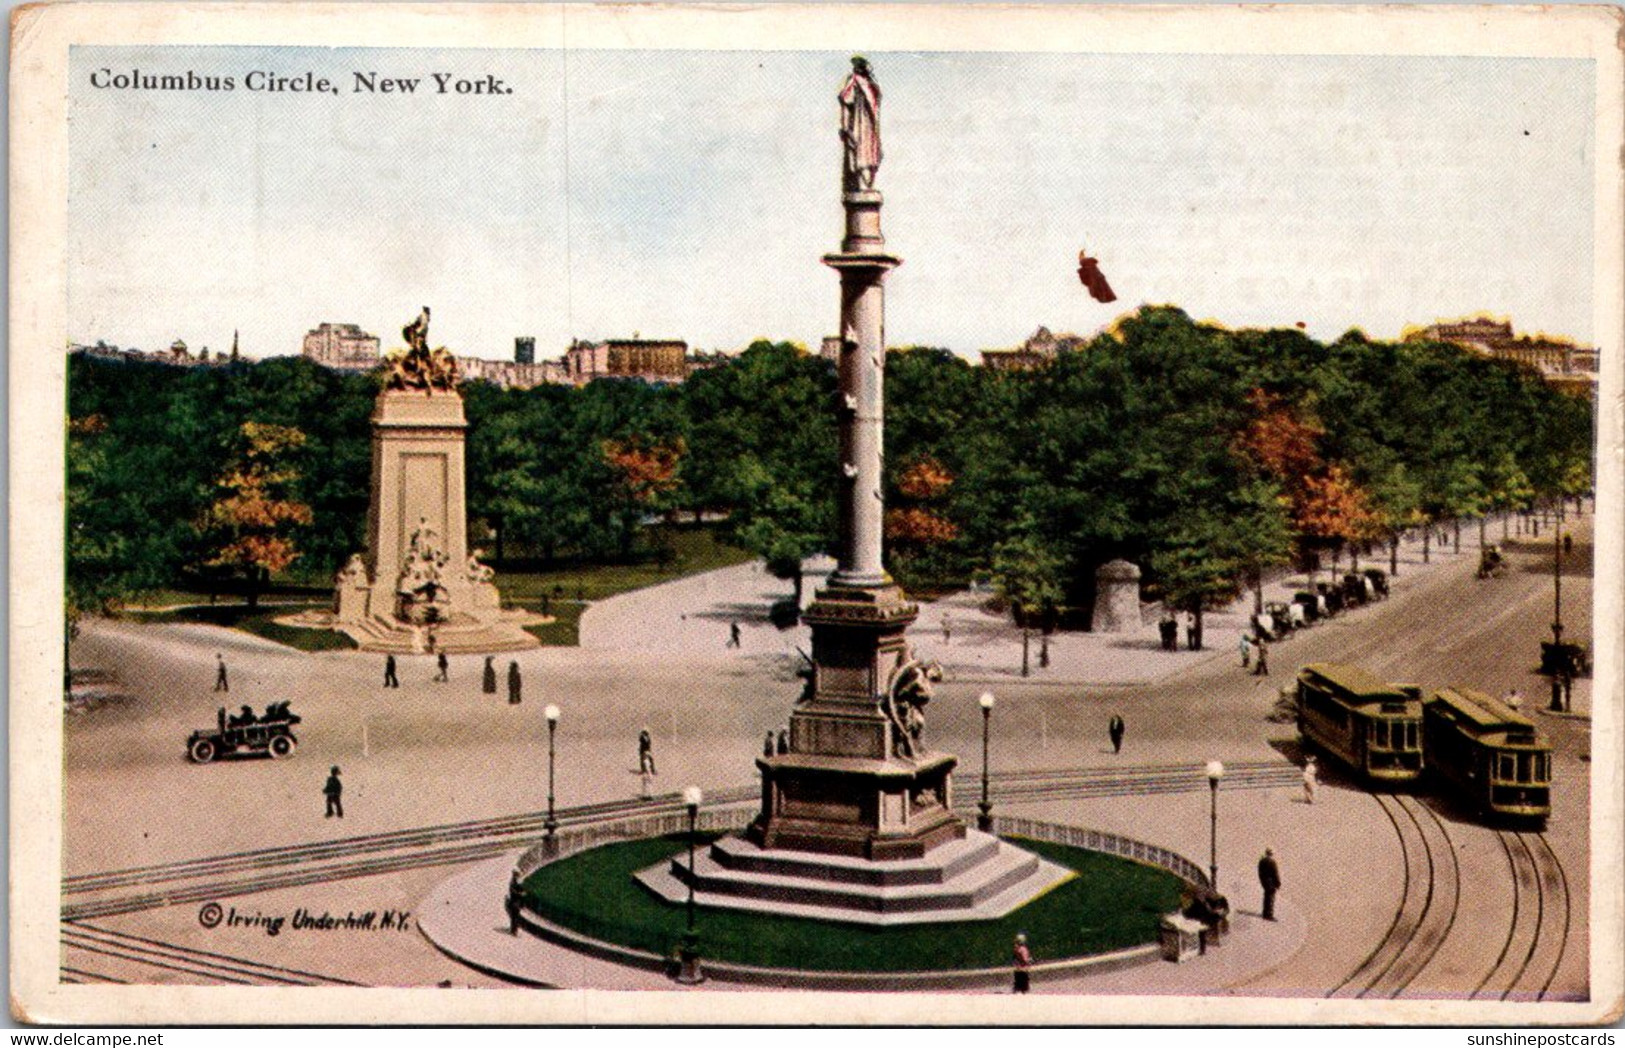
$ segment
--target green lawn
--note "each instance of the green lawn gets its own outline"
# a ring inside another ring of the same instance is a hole
[[[1154,941],[1160,917],[1178,907],[1181,882],[1163,870],[1080,849],[1023,839],[1019,845],[1078,872],[1077,876],[1001,920],[883,928],[701,908],[697,921],[701,952],[705,957],[756,966],[826,971],[893,971],[970,969],[1008,965],[1015,934],[1026,932],[1035,960],[1044,961],[1105,952]],[[632,878],[632,873],[686,849],[686,837],[672,836],[601,847],[541,868],[523,886],[535,911],[563,926],[595,938],[669,956],[685,930],[685,907],[664,903]]]
[[[317,651],[354,649],[356,645],[347,635],[331,630],[302,628],[279,625],[273,619],[299,610],[293,607],[261,607],[253,610],[242,604],[216,605],[202,604],[161,612],[127,611],[125,616],[135,621],[153,623],[203,623],[239,629],[300,650]]]
[[[663,562],[651,557],[625,564],[577,565],[546,570],[526,570],[524,563],[493,564],[504,603],[552,615],[556,622],[528,628],[545,646],[576,646],[579,642],[579,620],[587,603],[621,593],[752,560],[753,554],[718,540],[715,526],[664,526],[670,541],[670,556]],[[124,614],[135,621],[208,623],[240,629],[306,651],[355,648],[354,642],[337,632],[278,626],[273,618],[299,610],[297,606],[265,604],[252,614],[233,596],[231,604],[208,604],[208,594],[178,590],[160,590],[147,594],[141,603],[149,607],[184,606],[161,612],[129,610]],[[299,601],[313,607],[328,604],[328,598],[312,594],[310,587],[279,578],[263,601]],[[786,582],[785,593],[788,598],[792,585]]]

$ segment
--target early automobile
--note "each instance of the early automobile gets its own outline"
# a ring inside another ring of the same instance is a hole
[[[262,716],[256,716],[251,707],[243,706],[240,714],[229,716],[224,708],[218,709],[216,726],[213,730],[201,729],[193,731],[187,742],[187,755],[194,763],[207,764],[219,757],[268,754],[272,759],[283,759],[293,754],[299,743],[291,728],[302,719],[289,711],[290,702],[270,703]]]

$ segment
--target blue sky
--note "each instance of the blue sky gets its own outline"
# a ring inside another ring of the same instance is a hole
[[[732,349],[763,336],[813,343],[836,326],[836,275],[818,262],[840,236],[836,91],[848,65],[846,53],[75,47],[70,66],[69,337],[159,349],[175,338],[223,349],[237,327],[251,356],[297,352],[302,333],[322,320],[357,322],[391,343],[424,302],[435,308],[434,340],[464,354],[507,358],[515,335],[535,335],[542,356],[560,353],[571,337],[680,337],[699,347]],[[885,225],[890,247],[906,261],[888,280],[888,341],[943,345],[964,353],[1017,343],[1038,325],[1089,333],[1142,302],[1169,302],[1236,326],[1304,324],[1329,339],[1354,325],[1388,338],[1408,324],[1484,310],[1511,317],[1521,328],[1591,338],[1593,68],[1588,61],[1467,58],[869,53],[883,91]],[[90,75],[102,70],[234,76],[230,94],[93,89]],[[331,77],[339,95],[251,94],[241,82],[253,69]],[[500,77],[513,93],[492,98],[431,94],[433,72]],[[1091,302],[1073,274],[1077,249],[1088,246],[1121,296],[1110,307]],[[416,95],[383,97],[350,92],[355,71],[424,79]]]

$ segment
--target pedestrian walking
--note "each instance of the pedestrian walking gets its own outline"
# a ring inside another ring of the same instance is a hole
[[[1562,546],[1563,554],[1566,556],[1572,553],[1573,543],[1572,533],[1565,532],[1562,541]]]
[[[1013,949],[1013,994],[1027,994],[1030,988],[1030,971],[1032,960],[1025,933],[1020,933],[1015,937]]]
[[[1166,651],[1177,651],[1177,641],[1178,625],[1175,618],[1171,612],[1165,612],[1158,625],[1162,648]]]
[[[507,675],[508,693],[508,704],[520,704],[522,700],[522,683],[520,670],[517,661],[510,661]]]
[[[383,687],[388,688],[399,688],[399,683],[397,675],[397,665],[394,653],[386,654]]]
[[[1318,783],[1318,771],[1315,757],[1311,755],[1307,757],[1302,775],[1302,783],[1305,803],[1310,805],[1314,804],[1316,787]]]
[[[217,671],[215,684],[213,690],[216,692],[229,692],[229,686],[227,669],[222,654],[217,653]]]
[[[741,647],[741,631],[739,623],[736,621],[730,623],[729,630],[729,638],[726,647],[736,649]]]
[[[449,680],[449,662],[447,654],[442,651],[437,656],[437,673],[433,679],[438,682],[445,682]]]
[[[1114,754],[1120,753],[1122,741],[1125,733],[1126,727],[1124,720],[1120,715],[1115,714],[1110,718],[1108,730]]]
[[[1256,637],[1253,642],[1256,652],[1256,666],[1252,675],[1269,675],[1267,660],[1268,647],[1262,637]]]
[[[510,881],[504,903],[505,910],[509,921],[509,934],[516,937],[519,929],[519,919],[521,908],[521,885],[517,869],[510,872]]]
[[[487,655],[484,662],[482,678],[482,689],[484,693],[493,695],[497,693],[497,676],[494,664],[494,656]]]
[[[326,800],[326,808],[325,817],[330,818],[336,816],[342,819],[344,814],[341,800],[343,788],[340,778],[340,770],[339,766],[333,766],[323,788],[323,793]]]
[[[1262,915],[1265,920],[1275,921],[1274,904],[1276,895],[1282,884],[1279,869],[1272,850],[1267,848],[1258,865],[1258,877],[1263,893]]]
[[[776,747],[778,755],[785,755],[790,752],[789,735],[787,729],[782,729],[777,733]]]
[[[949,615],[945,613],[943,616],[941,626],[944,646],[948,646],[951,640],[951,623]]]
[[[1247,631],[1243,629],[1240,634],[1239,645],[1239,651],[1242,668],[1247,669],[1250,665],[1250,660],[1252,648],[1252,641]]]
[[[640,772],[649,775],[658,774],[652,752],[652,735],[648,728],[644,727],[640,733],[638,743],[638,755]]]
[[[769,729],[764,740],[763,757],[772,757],[775,753],[775,733]]]

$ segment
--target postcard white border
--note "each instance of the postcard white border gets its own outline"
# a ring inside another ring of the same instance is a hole
[[[544,1024],[648,1023],[919,1024],[1415,1024],[1470,1025],[1593,1024],[1617,1020],[1622,1006],[1622,872],[1625,868],[1620,700],[1625,658],[1622,487],[1622,344],[1625,340],[1625,64],[1625,15],[1615,7],[1045,7],[889,5],[643,6],[428,4],[67,4],[20,7],[13,15],[11,94],[11,753],[11,961],[13,1013],[22,1021],[87,1024],[281,1023]],[[449,48],[788,49],[1167,53],[1505,56],[1591,59],[1596,69],[1594,340],[1603,352],[1599,415],[1590,923],[1592,1001],[1582,1004],[1201,997],[1112,997],[913,994],[723,993],[495,990],[77,986],[58,984],[61,764],[31,756],[62,753],[61,704],[64,432],[67,137],[65,116],[68,48],[76,44],[298,45]]]

